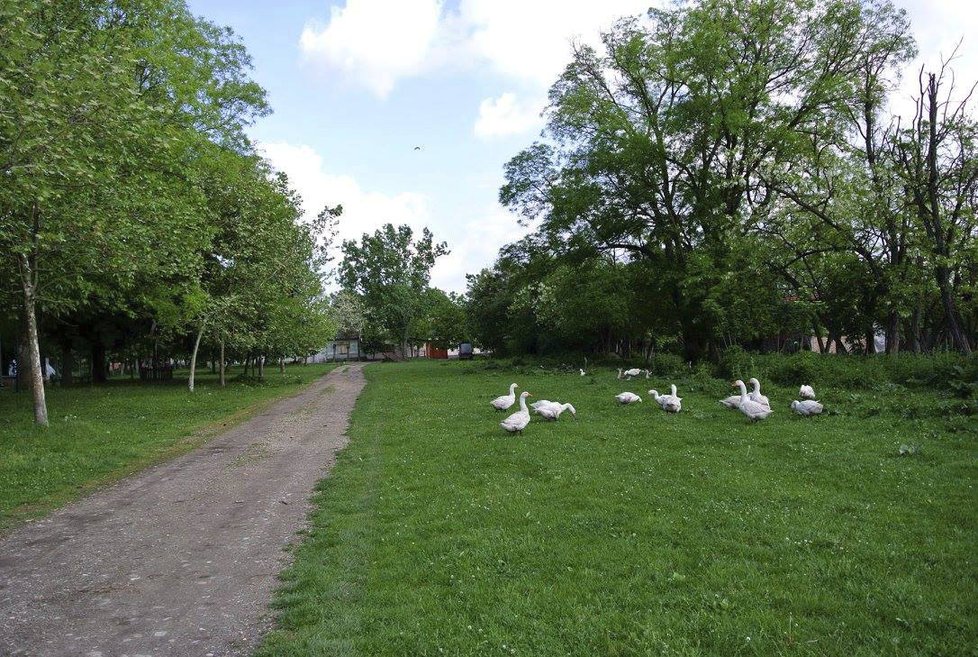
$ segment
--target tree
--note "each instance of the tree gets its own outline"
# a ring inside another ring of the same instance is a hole
[[[425,227],[420,240],[415,241],[412,229],[406,225],[395,227],[391,224],[386,224],[372,235],[364,233],[359,243],[348,239],[342,243],[343,259],[339,267],[339,282],[345,290],[361,297],[370,315],[400,347],[403,358],[408,355],[411,325],[422,313],[431,270],[437,258],[449,252],[445,243],[435,243],[432,233]]]
[[[246,76],[250,61],[232,32],[194,18],[183,4],[174,0],[150,0],[122,5],[115,3],[28,0],[6,8],[0,27],[0,95],[5,101],[0,117],[0,168],[5,180],[0,192],[0,247],[11,258],[0,264],[0,277],[17,277],[22,291],[22,311],[30,353],[36,423],[47,424],[39,357],[38,309],[55,318],[87,307],[135,314],[141,303],[158,305],[177,288],[176,297],[194,298],[204,247],[211,235],[203,197],[195,184],[198,165],[209,143],[240,152],[248,147],[242,128],[254,117],[267,111],[263,90]]]
[[[978,123],[967,114],[967,102],[976,87],[971,88],[963,102],[951,103],[952,86],[945,96],[941,91],[947,71],[946,62],[937,74],[920,75],[920,94],[913,123],[898,136],[897,150],[902,180],[905,184],[911,207],[926,237],[931,271],[938,288],[946,327],[954,347],[963,353],[970,354],[972,350],[959,315],[954,287],[955,273],[963,263],[960,256],[968,253],[967,244],[975,240],[978,187]]]
[[[427,342],[438,348],[449,349],[457,346],[466,336],[466,320],[462,300],[454,294],[447,294],[438,288],[429,288],[424,292],[423,310],[411,330],[413,337],[420,343]]]
[[[603,53],[586,46],[576,46],[572,62],[551,90],[546,133],[550,143],[535,144],[509,161],[499,200],[528,219],[541,219],[543,232],[572,246],[594,243],[599,250],[618,250],[652,263],[674,306],[688,357],[702,355],[719,331],[705,311],[712,290],[730,268],[733,237],[763,223],[777,195],[766,182],[790,165],[809,135],[840,132],[846,127],[839,109],[852,100],[860,69],[860,56],[875,38],[856,0],[827,3],[707,0],[666,10],[650,10],[648,20],[622,19],[603,39]],[[698,285],[685,284],[694,273]]]

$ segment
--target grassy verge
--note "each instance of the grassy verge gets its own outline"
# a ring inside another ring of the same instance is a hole
[[[766,422],[753,426],[715,401],[731,393],[725,382],[709,379],[678,381],[685,411],[669,417],[651,403],[621,408],[612,403],[615,392],[666,388],[667,380],[619,382],[607,370],[589,378],[525,368],[515,373],[455,362],[375,366],[354,414],[350,444],[319,491],[309,533],[277,597],[278,625],[257,653],[261,657],[311,655],[972,655],[978,642],[978,446],[973,418],[947,415],[942,397],[823,389],[820,398],[833,413],[809,420],[793,416],[787,408],[794,391],[775,387],[765,390],[778,411]],[[580,417],[551,424],[534,420],[521,438],[503,433],[489,404],[513,380],[537,397],[573,402]],[[899,456],[902,443],[918,447],[911,456]]]
[[[179,379],[169,384],[142,384],[120,380],[96,387],[48,388],[49,427],[43,430],[34,426],[29,392],[13,393],[6,388],[0,395],[0,530],[44,513],[103,484],[111,482],[158,461],[186,452],[221,430],[250,416],[260,405],[295,391],[298,387],[321,376],[333,366],[327,365],[292,366],[283,374],[268,367],[264,383],[231,381],[225,389],[218,386],[215,375],[201,375],[194,394]]]

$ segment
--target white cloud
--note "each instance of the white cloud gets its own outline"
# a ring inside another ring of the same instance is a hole
[[[432,273],[432,285],[447,291],[464,292],[466,288],[465,273],[476,273],[483,267],[490,267],[497,256],[499,249],[505,245],[520,239],[529,233],[531,229],[520,227],[514,215],[499,207],[490,207],[480,213],[476,213],[471,221],[463,221],[461,226],[456,225],[456,233],[448,238],[450,254],[441,258],[437,261]],[[436,238],[443,238],[436,232]]]
[[[353,176],[330,173],[326,168],[322,157],[312,148],[306,145],[294,145],[284,142],[269,142],[261,145],[261,149],[266,157],[276,169],[287,174],[291,184],[302,196],[304,210],[308,219],[314,217],[326,206],[344,205],[339,225],[339,239],[357,239],[365,232],[371,232],[386,223],[410,225],[417,232],[431,223],[429,200],[425,195],[414,192],[403,192],[393,195],[364,190]]]
[[[891,104],[894,112],[906,118],[912,117],[916,109],[912,98],[919,98],[920,94],[918,75],[923,67],[924,73],[939,72],[942,60],[948,60],[957,49],[957,56],[949,62],[949,69],[953,71],[956,90],[952,97],[954,101],[960,101],[975,81],[978,68],[978,46],[966,30],[978,21],[978,7],[970,0],[944,0],[938,3],[927,0],[904,0],[901,5],[905,7],[911,19],[911,31],[917,43],[919,54],[904,70],[900,86]],[[942,93],[946,93],[951,82],[951,76],[949,72]]]
[[[570,61],[572,40],[593,44],[599,43],[600,32],[605,31],[620,17],[645,13],[651,4],[659,4],[653,0],[603,0],[599,2],[568,2],[561,0],[461,0],[459,12],[463,23],[471,28],[468,45],[477,58],[487,63],[498,73],[511,78],[524,81],[537,89],[547,89]]]
[[[478,118],[474,126],[474,134],[481,139],[524,133],[539,128],[542,124],[542,119],[540,115],[545,102],[541,99],[526,101],[520,101],[516,94],[512,92],[507,92],[496,98],[489,98],[482,101],[480,105]]]
[[[570,60],[572,40],[597,44],[600,31],[609,28],[613,21],[623,16],[643,13],[649,7],[649,0],[605,0],[599,3],[555,0],[462,0],[456,10],[444,10],[444,0],[346,0],[345,6],[332,8],[326,24],[309,22],[302,33],[299,46],[307,58],[334,70],[342,71],[382,98],[388,95],[398,80],[439,69],[487,70],[526,86],[533,96],[542,95]]]
[[[501,247],[526,235],[530,229],[521,228],[513,215],[498,206],[472,212],[470,221],[453,219],[442,222],[436,221],[432,214],[428,197],[415,192],[402,192],[392,195],[364,190],[354,177],[331,173],[320,155],[308,145],[295,145],[284,142],[269,142],[260,145],[264,155],[275,168],[287,174],[291,184],[302,196],[306,218],[312,218],[326,205],[342,204],[344,209],[339,225],[339,239],[358,239],[365,232],[372,232],[386,223],[407,224],[419,235],[425,226],[432,230],[437,240],[447,242],[451,253],[439,259],[432,272],[432,284],[447,291],[465,292],[465,274],[490,265]]]
[[[332,7],[327,25],[307,23],[300,38],[300,48],[307,57],[339,70],[361,82],[382,99],[388,95],[398,78],[416,74],[423,70],[431,55],[434,39],[438,30],[442,6],[442,0],[348,0],[344,8]]]

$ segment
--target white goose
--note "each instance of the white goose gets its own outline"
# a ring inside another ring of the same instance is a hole
[[[767,418],[773,412],[771,408],[749,398],[746,390],[746,386],[742,380],[737,380],[732,385],[740,388],[741,394],[740,402],[738,408],[750,421],[755,421]]]
[[[800,397],[804,400],[812,400],[816,399],[816,395],[811,385],[801,385],[799,391]]]
[[[681,411],[681,403],[682,399],[678,397],[676,385],[671,385],[671,394],[661,395],[654,389],[647,392],[652,396],[664,411],[675,413]]]
[[[511,433],[517,432],[521,434],[530,421],[530,416],[525,399],[531,394],[525,391],[519,396],[520,410],[512,414],[499,424],[502,428]]]
[[[582,377],[586,375],[586,373],[584,369],[580,369],[580,376],[582,376]]]
[[[616,399],[620,404],[625,405],[634,403],[643,401],[638,395],[630,392],[624,392],[615,396]]]
[[[676,384],[671,384],[671,394],[667,396],[668,400],[663,408],[669,412],[681,412],[681,406],[682,398],[678,397],[677,388]]]
[[[498,397],[490,402],[493,407],[498,410],[505,410],[509,408],[514,404],[516,399],[515,390],[518,386],[516,383],[511,383],[509,390],[509,394]]]
[[[755,378],[751,378],[748,383],[752,383],[753,389],[749,396],[752,401],[762,404],[764,406],[770,407],[769,398],[761,394],[760,389],[760,384],[759,380]]]
[[[569,411],[576,420],[576,410],[572,404],[568,403],[561,404],[553,402],[548,405],[538,408],[537,413],[546,420],[556,421],[563,411]]]
[[[800,401],[796,400],[791,403],[791,409],[800,415],[806,417],[820,414],[823,410],[823,405],[817,401],[813,400],[808,400]]]
[[[741,397],[738,393],[737,395],[733,395],[719,401],[719,403],[730,409],[738,409],[740,405]]]

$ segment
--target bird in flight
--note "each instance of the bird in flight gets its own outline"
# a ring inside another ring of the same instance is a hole
[[[421,146],[415,146],[414,149],[415,151],[419,151],[423,149],[422,148]]]

